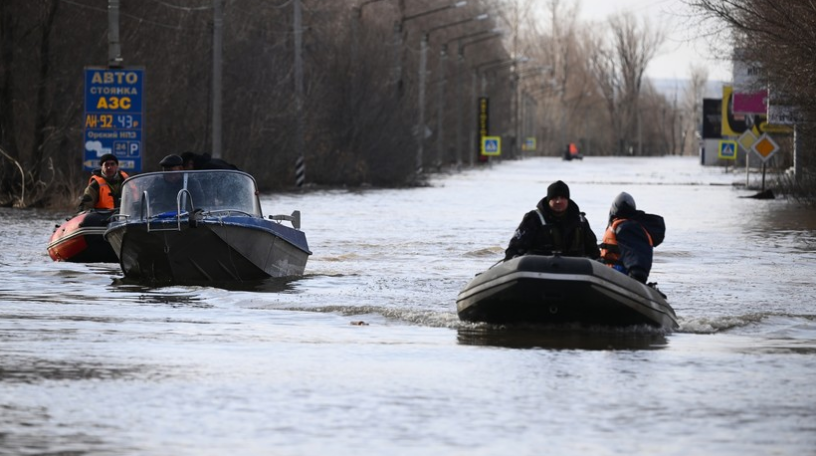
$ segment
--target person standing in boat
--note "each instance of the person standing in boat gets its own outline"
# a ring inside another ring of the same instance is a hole
[[[80,200],[78,211],[84,211],[93,209],[102,210],[112,210],[119,207],[121,198],[122,182],[129,177],[127,173],[119,169],[119,163],[117,157],[109,153],[103,155],[100,159],[100,169],[93,171],[88,184]]]
[[[515,257],[527,254],[548,255],[559,254],[565,256],[599,258],[599,251],[596,237],[583,213],[575,202],[571,200],[569,186],[560,180],[553,183],[548,187],[547,196],[540,200],[535,210],[526,213],[510,241],[505,253],[505,261]]]
[[[654,248],[663,242],[665,235],[665,222],[661,216],[647,213],[636,208],[636,204],[632,196],[625,192],[621,192],[613,201],[609,214],[609,223],[602,240],[600,247],[601,257],[605,264],[643,283],[647,281],[652,265]]]

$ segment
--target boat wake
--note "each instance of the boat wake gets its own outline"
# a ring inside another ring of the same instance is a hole
[[[730,316],[679,318],[680,328],[676,331],[680,333],[703,334],[711,334],[723,332],[733,332],[739,330],[752,330],[773,331],[780,328],[797,327],[802,325],[809,326],[816,332],[816,315],[795,315],[776,313],[753,313],[742,315]]]

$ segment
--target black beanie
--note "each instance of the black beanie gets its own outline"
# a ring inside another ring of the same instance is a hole
[[[118,158],[114,155],[110,153],[106,153],[100,157],[100,167],[107,161],[111,160],[118,164],[119,163]]]
[[[555,182],[548,187],[547,194],[547,199],[553,199],[558,196],[564,197],[569,199],[570,195],[569,187],[564,182],[559,180]]]

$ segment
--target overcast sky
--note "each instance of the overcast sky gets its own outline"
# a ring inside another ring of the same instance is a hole
[[[649,64],[646,73],[650,78],[688,78],[690,73],[690,65],[695,62],[709,69],[709,80],[731,80],[731,66],[728,60],[715,55],[710,51],[707,39],[702,37],[707,32],[699,25],[699,21],[689,20],[689,7],[684,4],[682,0],[580,0],[581,6],[580,19],[590,21],[602,21],[619,12],[629,11],[640,17],[645,17],[655,26],[663,29],[667,38],[656,58]]]

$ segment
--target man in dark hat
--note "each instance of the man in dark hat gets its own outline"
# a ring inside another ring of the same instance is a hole
[[[204,192],[199,180],[190,176],[185,179],[186,172],[183,158],[176,154],[171,154],[164,157],[159,163],[163,172],[162,179],[153,183],[150,195],[151,211],[156,212],[174,211],[177,207],[180,196],[183,209],[192,210],[187,206],[191,198],[195,205],[202,204]],[[178,195],[182,189],[186,189],[189,193]]]
[[[78,210],[81,211],[93,209],[102,210],[111,210],[119,207],[121,198],[122,183],[129,175],[123,171],[119,170],[119,163],[117,157],[112,154],[108,153],[100,157],[100,169],[93,171],[88,184],[80,200]]]
[[[594,259],[599,258],[599,249],[597,245],[597,239],[588,222],[576,203],[571,200],[569,187],[559,179],[548,187],[547,196],[540,200],[535,210],[528,212],[523,218],[505,252],[505,261],[517,256],[528,254],[547,255],[560,254],[564,256],[587,257]]]
[[[171,154],[164,157],[159,163],[162,168],[162,171],[175,171],[184,169],[184,161],[179,155]]]

